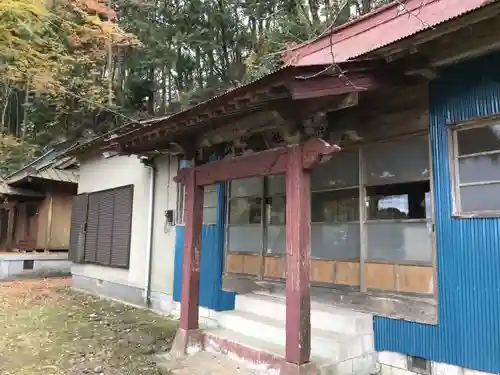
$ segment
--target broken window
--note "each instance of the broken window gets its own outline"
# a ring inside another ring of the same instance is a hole
[[[393,263],[432,263],[432,235],[430,221],[430,184],[428,139],[425,135],[392,142],[378,143],[366,146],[363,151],[364,155],[366,190],[366,217],[367,261],[381,261]]]

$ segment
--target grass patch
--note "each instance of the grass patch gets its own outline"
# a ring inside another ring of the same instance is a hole
[[[93,374],[116,375],[159,375],[152,354],[169,350],[176,331],[176,322],[150,312],[71,290],[65,279],[51,280],[30,280],[0,283],[0,375],[68,375]]]

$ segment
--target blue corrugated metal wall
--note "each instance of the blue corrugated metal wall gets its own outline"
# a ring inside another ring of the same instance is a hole
[[[434,174],[438,275],[438,325],[434,326],[382,318],[375,318],[375,349],[404,353],[469,368],[495,373],[500,372],[500,219],[452,219],[451,182],[449,166],[447,125],[481,116],[487,116],[500,113],[500,54],[493,54],[449,68],[442,74],[440,79],[432,83],[430,90],[430,127]]]
[[[225,204],[225,200],[224,183],[217,185],[217,209],[216,225],[202,225],[202,246],[200,260],[200,289],[199,302],[200,306],[206,307],[217,311],[230,310],[234,309],[235,299],[235,294],[230,292],[226,292],[222,290],[222,278],[224,250]],[[176,236],[173,290],[173,299],[178,302],[181,302],[182,280],[183,246],[184,244],[184,226],[176,226]],[[181,163],[182,168],[186,163]]]

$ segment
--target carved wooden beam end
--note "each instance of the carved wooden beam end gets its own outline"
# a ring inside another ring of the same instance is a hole
[[[303,169],[311,169],[321,162],[322,158],[330,155],[335,152],[338,152],[342,149],[337,145],[332,145],[322,139],[318,138],[313,138],[306,142],[303,146]]]
[[[174,182],[186,185],[186,180],[189,173],[188,174],[188,169],[190,168],[183,168],[179,170],[177,174],[173,179]]]

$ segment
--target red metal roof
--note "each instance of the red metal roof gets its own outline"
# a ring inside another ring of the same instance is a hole
[[[470,12],[498,0],[398,0],[366,15],[334,29],[329,33],[309,43],[286,52],[284,60],[287,64],[299,66],[332,63],[332,51],[336,62],[342,62],[380,48],[442,23]]]

